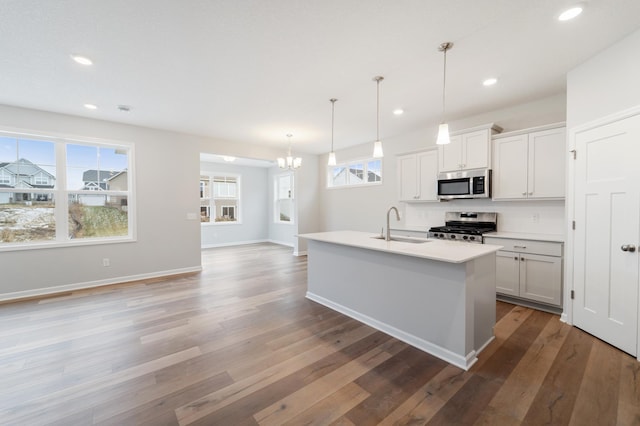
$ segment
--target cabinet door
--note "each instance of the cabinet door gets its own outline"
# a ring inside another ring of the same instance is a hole
[[[493,150],[492,199],[520,199],[527,198],[528,136],[525,134],[493,140]]]
[[[419,200],[424,201],[438,201],[437,192],[438,158],[438,152],[434,150],[429,151],[418,154],[417,160],[419,171],[419,179],[418,192]]]
[[[440,172],[460,170],[462,162],[462,138],[461,134],[456,136],[451,136],[449,145],[440,145],[438,148],[439,161],[438,166]]]
[[[399,157],[397,161],[398,166],[399,184],[399,201],[415,201],[418,194],[418,174],[416,156],[415,154]]]
[[[462,150],[461,165],[463,169],[489,168],[491,164],[490,157],[490,134],[488,129],[486,129],[463,134],[462,135]]]
[[[561,273],[562,259],[557,257],[527,254],[520,254],[520,297],[529,299],[553,305],[560,306],[561,302],[561,286],[562,280]]]
[[[518,253],[502,251],[498,251],[496,254],[496,292],[507,295],[519,297],[519,279],[520,263]]]
[[[528,158],[529,162],[528,173],[528,198],[564,198],[565,194],[565,163],[566,159],[565,154],[565,127],[529,134],[529,153]]]

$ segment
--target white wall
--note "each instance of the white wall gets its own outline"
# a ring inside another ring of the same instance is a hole
[[[574,69],[567,74],[567,125],[568,129],[629,108],[640,104],[640,29],[605,50]]]
[[[321,228],[326,231],[350,229],[368,232],[379,232],[385,224],[387,210],[394,205],[400,208],[402,220],[398,225],[392,217],[390,227],[408,225],[438,226],[444,224],[444,212],[461,210],[496,211],[501,212],[499,229],[505,231],[559,233],[564,233],[564,201],[497,202],[478,200],[457,200],[446,203],[430,203],[410,204],[397,202],[398,188],[396,155],[435,147],[437,123],[432,125],[414,133],[397,137],[383,138],[384,155],[383,162],[383,184],[379,185],[351,188],[326,188],[327,154],[319,158],[321,173],[319,185]],[[493,122],[504,128],[504,132],[564,121],[566,101],[564,93],[524,104],[450,122],[450,130],[455,131]],[[336,152],[338,162],[352,159],[372,156],[373,143],[369,143]],[[539,222],[532,222],[533,212],[539,213]],[[518,226],[521,222],[525,224],[525,228]]]
[[[199,270],[201,266],[200,243],[199,199],[200,153],[205,152],[259,159],[273,159],[283,153],[267,147],[202,137],[53,113],[0,105],[0,127],[9,130],[27,130],[86,138],[97,138],[134,143],[135,151],[137,222],[137,242],[71,247],[0,252],[0,300],[155,276]],[[309,165],[307,173],[314,173],[317,156],[308,156],[303,167]],[[102,258],[110,258],[111,267],[102,267]],[[305,190],[314,198],[317,186]],[[187,213],[195,214],[196,220],[187,220]]]
[[[201,244],[202,248],[264,241],[268,240],[268,211],[269,207],[268,188],[268,169],[259,167],[239,166],[231,164],[202,162],[200,170],[212,174],[219,174],[228,173],[241,176],[240,185],[240,203],[239,210],[241,218],[241,223],[205,223],[201,225]]]

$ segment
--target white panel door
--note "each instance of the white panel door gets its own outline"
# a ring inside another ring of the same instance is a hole
[[[529,254],[520,254],[520,296],[529,299],[545,303],[559,306],[561,302],[562,259],[558,257]]]
[[[451,171],[456,171],[460,169],[462,165],[462,137],[459,135],[450,137],[450,144],[438,146],[439,160],[438,167],[440,172]]]
[[[488,129],[485,129],[461,135],[463,139],[462,146],[462,167],[465,169],[486,168],[490,167],[490,138]]]
[[[419,171],[419,200],[426,201],[438,201],[437,192],[438,162],[438,154],[436,150],[433,150],[418,154],[417,159]]]
[[[494,140],[493,152],[493,199],[517,199],[526,198],[527,194],[528,143],[527,135],[518,135]]]
[[[496,254],[496,292],[517,297],[519,296],[519,273],[520,267],[519,262],[519,254],[514,252],[498,251]]]
[[[575,229],[574,280],[575,299],[573,303],[574,324],[592,334],[633,355],[637,355],[638,325],[638,247],[640,239],[640,116],[636,116],[576,134],[577,159],[575,165]],[[629,246],[635,246],[635,251],[630,251]]]
[[[418,172],[416,162],[416,155],[409,155],[407,156],[399,157],[397,161],[399,177],[399,201],[414,201],[418,195],[418,179],[417,174]]]
[[[565,163],[566,157],[565,144],[565,127],[532,133],[529,136],[529,147],[528,190],[528,198],[561,198],[565,196]]]

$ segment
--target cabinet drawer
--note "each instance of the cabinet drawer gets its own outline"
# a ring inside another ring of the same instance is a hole
[[[499,245],[503,246],[503,251],[509,251],[523,253],[527,253],[561,257],[562,255],[562,243],[542,241],[513,239],[485,236],[483,241],[487,244]]]

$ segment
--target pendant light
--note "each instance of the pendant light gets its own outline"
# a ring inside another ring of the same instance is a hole
[[[453,47],[453,43],[449,42],[445,42],[440,45],[438,49],[439,51],[443,52],[444,56],[443,81],[442,104],[442,120],[439,126],[438,135],[436,143],[438,145],[445,145],[450,143],[450,139],[448,127],[448,124],[445,123],[445,100],[446,78],[446,57],[447,51]]]
[[[292,170],[297,169],[301,166],[302,159],[299,157],[294,158],[291,153],[291,140],[292,134],[286,134],[289,141],[287,156],[286,158],[279,157],[277,160],[278,166],[279,168],[284,169]]]
[[[329,154],[328,162],[328,166],[334,166],[338,163],[336,163],[336,158],[334,150],[334,114],[335,102],[338,100],[335,98],[331,98],[330,101],[332,103],[332,107],[331,130],[331,150]]]
[[[385,78],[381,76],[377,76],[372,79],[376,81],[377,87],[377,95],[376,118],[376,142],[375,140],[374,145],[373,158],[382,158],[383,156],[382,142],[380,141],[379,134],[379,86],[380,82]]]

